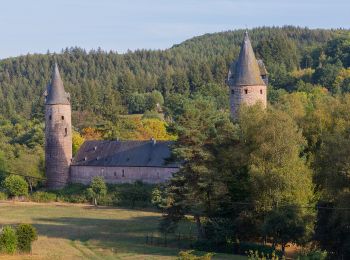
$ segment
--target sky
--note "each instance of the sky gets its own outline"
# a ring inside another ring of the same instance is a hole
[[[350,28],[350,0],[54,0],[0,0],[0,59],[30,53],[60,52],[63,48],[77,46],[87,50],[101,48],[107,51],[111,50],[122,53],[128,50],[143,49],[166,49],[187,39],[207,33],[262,26],[273,26],[294,25],[312,28]]]

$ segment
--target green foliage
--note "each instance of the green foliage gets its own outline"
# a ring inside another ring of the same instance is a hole
[[[10,254],[14,254],[17,248],[17,245],[18,243],[16,234],[15,229],[10,226],[4,226],[0,232],[0,251],[1,253]]]
[[[90,200],[86,197],[86,186],[82,184],[70,184],[60,190],[54,191],[53,191],[57,196],[57,200],[60,201],[68,202],[73,203],[86,203]]]
[[[3,186],[9,196],[13,197],[20,196],[24,196],[28,195],[28,185],[26,181],[20,176],[15,175],[11,175],[7,177],[6,178],[3,183]]]
[[[100,200],[101,199],[106,196],[107,192],[107,187],[103,178],[104,177],[95,176],[91,182],[90,186],[87,190],[87,197],[93,200],[94,205],[98,206],[97,205]]]
[[[42,191],[36,191],[38,192],[34,192],[31,196],[31,200],[37,202],[55,202],[57,199],[57,195],[55,193],[51,193]]]
[[[281,258],[273,252],[270,254],[266,254],[263,252],[256,251],[250,250],[247,253],[248,260],[271,260],[286,259],[283,257]]]
[[[0,192],[0,200],[7,200],[8,196],[6,193],[2,192]]]
[[[136,207],[149,207],[152,205],[151,202],[152,190],[154,186],[145,184],[139,181],[132,184],[125,184],[115,185],[112,189],[111,187],[111,192],[114,192],[114,205],[133,208]]]
[[[18,244],[17,246],[19,251],[22,252],[28,253],[31,252],[32,244],[32,242],[36,240],[37,238],[37,232],[35,228],[32,225],[28,224],[21,224],[16,227],[16,232]]]
[[[212,253],[206,253],[206,254],[201,256],[195,255],[193,250],[190,250],[186,251],[180,251],[177,259],[180,260],[211,260],[214,254]]]
[[[268,237],[273,238],[273,245],[280,244],[282,247],[282,252],[284,253],[286,244],[290,242],[294,243],[301,244],[311,238],[311,234],[308,234],[308,230],[307,228],[313,220],[311,216],[307,216],[297,205],[279,208],[278,208],[268,213],[264,221],[262,228],[264,234]]]
[[[298,260],[324,260],[328,259],[327,256],[328,255],[326,251],[310,250],[312,251],[304,251],[298,254],[296,258]]]

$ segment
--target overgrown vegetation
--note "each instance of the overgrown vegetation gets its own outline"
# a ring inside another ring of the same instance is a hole
[[[4,226],[0,231],[0,253],[7,254],[13,254],[17,252],[20,253],[30,253],[31,251],[32,242],[37,239],[37,234],[36,230],[32,225],[28,224],[21,224],[16,227],[8,226]]]

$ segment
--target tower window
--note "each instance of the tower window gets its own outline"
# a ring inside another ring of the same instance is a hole
[[[243,90],[245,91],[245,94],[248,94],[248,89]]]
[[[233,94],[234,96],[234,92],[235,93],[233,89],[231,91],[232,96]]]
[[[65,130],[65,136],[67,136],[68,132],[66,127]]]
[[[49,120],[53,119],[52,118],[51,114],[50,116],[49,114]]]
[[[64,116],[61,116],[61,119],[64,120]]]
[[[261,88],[260,90],[260,94],[263,94],[263,90]]]

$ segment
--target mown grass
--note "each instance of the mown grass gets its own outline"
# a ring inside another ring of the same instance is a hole
[[[155,212],[126,209],[110,208],[105,207],[97,208],[85,205],[67,204],[46,204],[11,202],[0,202],[0,225],[23,223],[32,223],[37,229],[39,234],[39,238],[33,245],[33,251],[31,255],[4,256],[0,256],[0,259],[175,259],[180,250],[179,247],[185,247],[186,240],[183,244],[170,237],[166,247],[163,243],[163,239],[157,234],[157,230],[160,214]],[[219,254],[213,259],[245,259],[245,257]],[[184,235],[189,233],[190,227],[184,224],[181,228]],[[147,235],[153,237],[152,244],[146,239]]]

